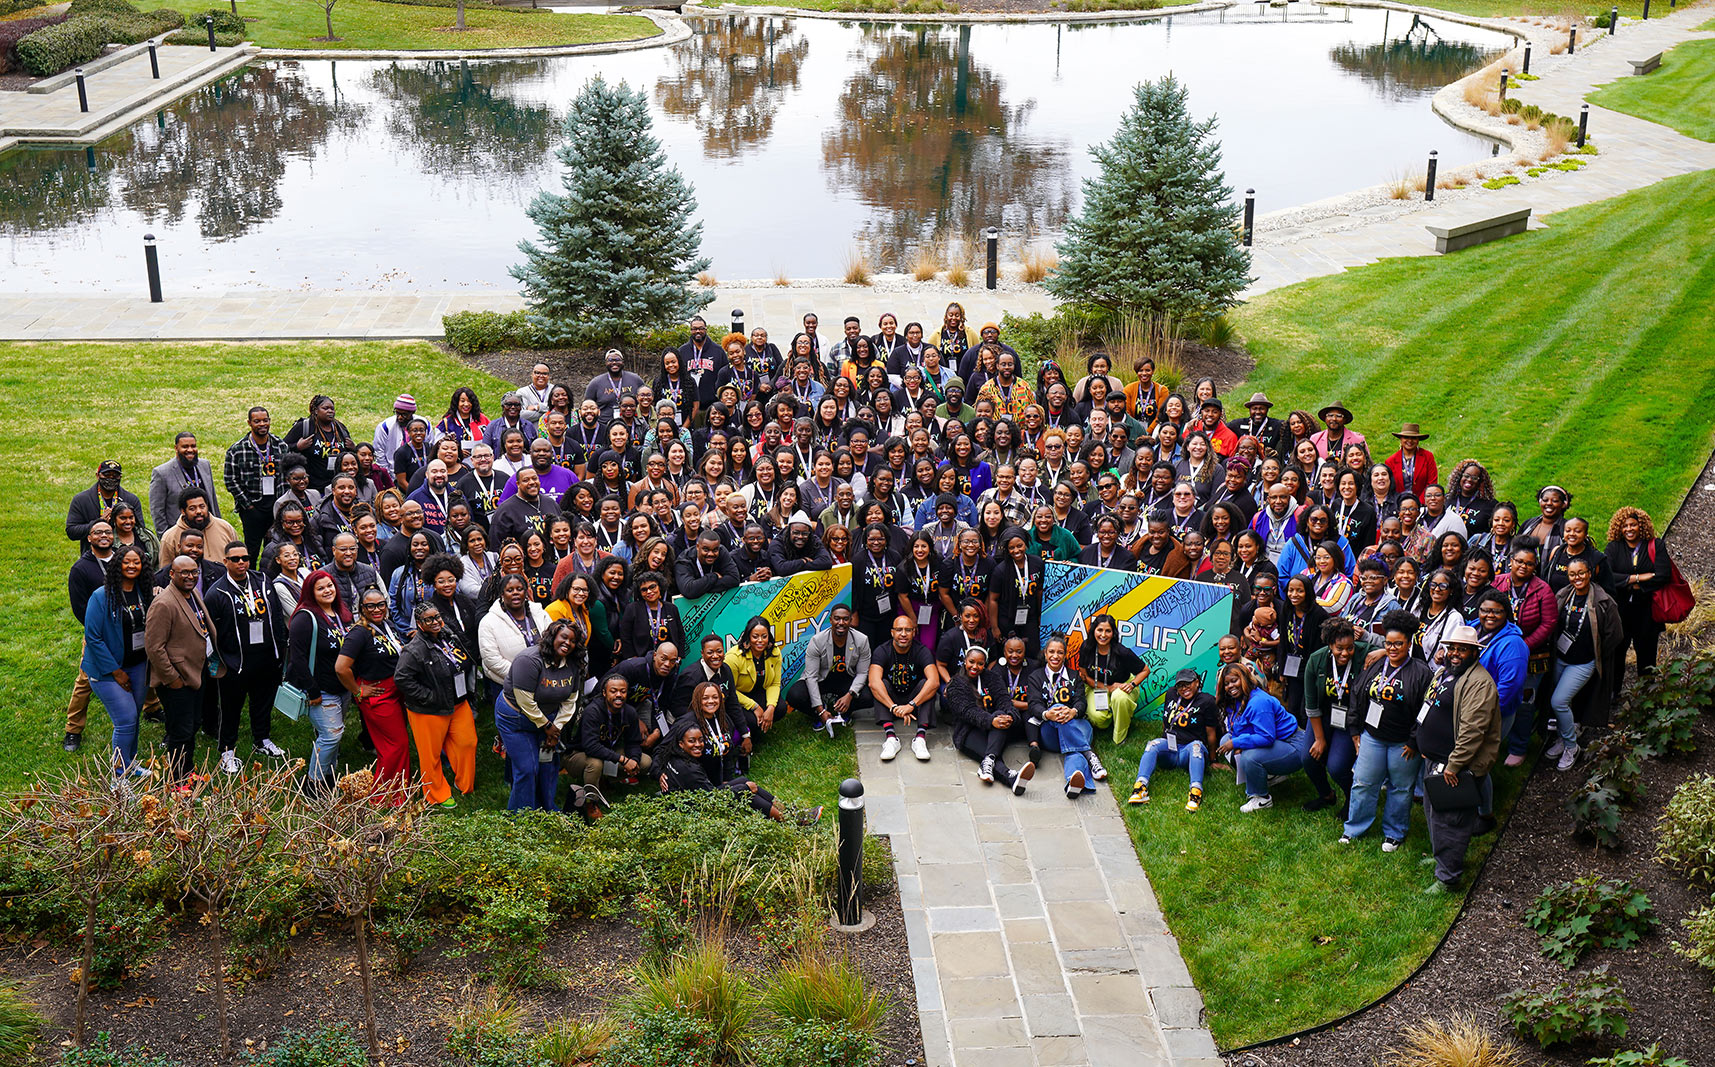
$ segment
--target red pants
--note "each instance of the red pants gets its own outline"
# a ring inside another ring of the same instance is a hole
[[[357,700],[363,723],[377,752],[377,784],[396,785],[408,781],[411,772],[410,747],[405,708],[390,677],[379,682],[367,683],[379,690],[378,694]]]

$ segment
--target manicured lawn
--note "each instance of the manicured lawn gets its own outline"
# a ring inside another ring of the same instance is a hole
[[[476,49],[568,45],[647,38],[661,32],[652,21],[637,15],[569,14],[467,8],[465,32],[451,30],[457,16],[453,8],[414,6],[365,0],[341,0],[333,10],[334,42],[325,41],[326,23],[321,4],[300,0],[243,0],[238,10],[248,21],[246,38],[263,47],[299,49],[385,49],[414,50]],[[195,28],[197,17],[211,8],[208,0],[171,0],[166,4],[184,12]]]
[[[1332,1020],[1371,1002],[1405,978],[1430,953],[1458,911],[1460,897],[1423,895],[1432,878],[1416,861],[1430,850],[1420,808],[1414,808],[1412,830],[1400,852],[1383,854],[1379,824],[1350,846],[1337,845],[1341,825],[1333,808],[1309,815],[1299,805],[1314,794],[1302,773],[1274,788],[1275,808],[1247,815],[1237,811],[1245,796],[1231,771],[1208,770],[1203,805],[1196,814],[1184,811],[1189,779],[1185,771],[1160,771],[1152,778],[1150,803],[1134,807],[1126,804],[1145,743],[1160,733],[1158,722],[1153,729],[1134,728],[1123,747],[1097,741],[1126,825],[1207,1010],[1207,1022],[1218,1045],[1227,1050]],[[1498,775],[1500,805],[1509,810],[1524,774],[1519,769]],[[1474,841],[1472,870],[1494,840],[1491,835]],[[1089,797],[1083,802],[1108,803],[1106,797]]]
[[[1599,10],[1605,14],[1610,7],[1616,6],[1614,0],[1602,0],[1597,4],[1528,0],[1435,0],[1422,6],[1483,18],[1525,17],[1592,16]],[[1622,18],[1640,18],[1644,0],[1619,0],[1618,5]],[[1667,0],[1651,0],[1651,17],[1660,17],[1669,13]]]
[[[1280,411],[1342,399],[1356,412],[1355,427],[1391,452],[1389,432],[1405,420],[1422,423],[1443,470],[1470,455],[1491,466],[1501,494],[1529,513],[1536,489],[1553,481],[1575,493],[1574,512],[1592,517],[1597,532],[1623,503],[1641,506],[1664,524],[1709,456],[1715,413],[1715,266],[1715,171],[1675,178],[1623,196],[1549,216],[1547,228],[1447,256],[1394,259],[1277,290],[1240,309],[1235,320],[1258,363],[1253,376],[1232,395],[1266,390]]]
[[[63,532],[69,498],[93,484],[95,465],[109,456],[124,463],[125,485],[147,504],[149,470],[171,455],[173,435],[182,428],[197,431],[202,454],[213,466],[224,511],[231,507],[219,473],[225,450],[243,431],[243,414],[253,403],[269,407],[280,434],[305,410],[310,395],[325,392],[335,398],[340,417],[359,440],[368,438],[399,392],[410,392],[437,417],[456,386],[469,384],[486,399],[503,392],[504,383],[419,342],[284,344],[0,344],[0,392],[7,396],[14,415],[0,426],[0,507],[0,571],[13,577],[0,590],[0,724],[9,740],[0,750],[0,789],[15,788],[36,771],[70,762],[60,749],[65,703],[76,674],[81,634],[67,604],[65,578],[77,552]],[[753,767],[753,776],[790,802],[832,803],[839,780],[856,773],[855,749],[849,734],[835,741],[817,740],[797,716],[770,735]],[[492,711],[478,713],[480,743],[476,805],[504,808],[508,789],[500,759],[491,753]],[[307,726],[277,719],[274,738],[290,752],[307,756],[312,735]],[[85,747],[105,748],[111,730],[100,703],[92,700]],[[349,720],[340,758],[354,766],[366,763],[355,714]],[[148,390],[131,387],[133,371],[122,368],[171,368],[170,374],[150,372]],[[160,742],[161,726],[144,723],[144,745]],[[63,417],[75,392],[87,417]],[[240,756],[248,754],[248,726],[241,728]],[[211,743],[199,738],[198,756],[206,756]]]
[[[1715,141],[1715,41],[1705,40],[1684,43],[1668,51],[1658,71],[1646,76],[1621,78],[1598,89],[1587,98],[1593,103],[1655,122],[1704,141]],[[1715,29],[1712,23],[1703,29]]]

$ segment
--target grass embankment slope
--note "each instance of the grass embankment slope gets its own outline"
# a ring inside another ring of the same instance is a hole
[[[326,41],[326,20],[321,5],[300,0],[242,0],[238,12],[247,19],[246,39],[266,48],[350,50],[464,50],[577,45],[648,38],[662,32],[654,22],[640,15],[568,14],[467,7],[465,32],[453,30],[456,14],[452,7],[421,6],[360,0],[341,0],[333,10],[334,42]],[[167,5],[184,12],[195,30],[197,17],[211,9],[208,0],[171,0]]]
[[[1657,71],[1647,76],[1622,78],[1599,88],[1587,98],[1592,103],[1667,126],[1688,136],[1707,141],[1715,141],[1715,39],[1685,42],[1666,52]],[[1715,31],[1715,20],[1699,29]]]
[[[147,505],[150,469],[171,456],[173,436],[182,428],[198,433],[201,453],[213,467],[223,511],[232,514],[220,471],[226,448],[243,433],[245,413],[252,404],[267,406],[281,435],[317,392],[334,396],[339,416],[358,440],[367,439],[400,392],[411,392],[429,414],[461,384],[495,400],[509,386],[421,342],[375,343],[314,342],[283,344],[190,344],[0,343],[0,392],[9,398],[14,417],[0,425],[0,527],[0,572],[10,576],[0,587],[0,726],[9,742],[0,749],[0,790],[16,788],[36,772],[70,762],[60,747],[66,701],[77,670],[81,633],[68,607],[65,580],[77,549],[63,534],[70,497],[93,484],[96,464],[111,457],[124,464],[126,486]],[[839,780],[856,773],[855,749],[848,733],[836,741],[816,740],[799,716],[790,716],[769,738],[754,766],[754,777],[786,799],[806,804],[832,802]],[[505,807],[508,788],[501,760],[489,750],[494,733],[492,708],[477,711],[480,744],[476,806]],[[275,717],[274,738],[293,755],[307,756],[312,735],[307,725]],[[106,747],[111,727],[98,700],[91,703],[85,749]],[[358,743],[358,719],[354,711],[348,721],[340,760],[358,766],[370,760]],[[161,726],[144,723],[144,746],[160,743]],[[241,729],[239,755],[249,755],[248,726]],[[199,737],[198,757],[207,756],[212,742]]]

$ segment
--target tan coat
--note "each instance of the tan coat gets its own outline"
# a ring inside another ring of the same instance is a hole
[[[193,590],[186,596],[170,585],[155,596],[148,610],[145,626],[145,649],[151,672],[151,682],[158,686],[171,687],[176,681],[192,689],[200,688],[204,678],[207,661],[205,635],[212,636],[206,627],[209,617],[203,598]],[[217,661],[217,676],[225,671]],[[198,610],[203,621],[198,621]]]
[[[1448,768],[1455,771],[1468,769],[1478,776],[1486,775],[1498,757],[1502,739],[1497,685],[1487,670],[1480,663],[1474,662],[1455,683],[1453,691],[1453,708],[1455,731],[1454,749],[1447,761]]]
[[[240,539],[233,526],[225,520],[217,516],[211,516],[207,526],[202,532],[204,536],[204,558],[218,564],[224,559],[225,550],[228,544]],[[190,529],[182,518],[162,534],[160,540],[160,562],[166,567],[179,552],[179,543],[183,534]]]

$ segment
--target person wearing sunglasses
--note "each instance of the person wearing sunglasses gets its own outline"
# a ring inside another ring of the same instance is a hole
[[[224,773],[235,774],[242,768],[236,753],[240,715],[248,699],[253,750],[277,759],[287,754],[271,740],[271,713],[287,646],[285,615],[269,592],[269,582],[251,570],[252,552],[244,542],[234,540],[224,547],[225,576],[210,585],[205,596],[221,660],[228,669],[218,680],[219,712],[218,728],[219,766]]]

